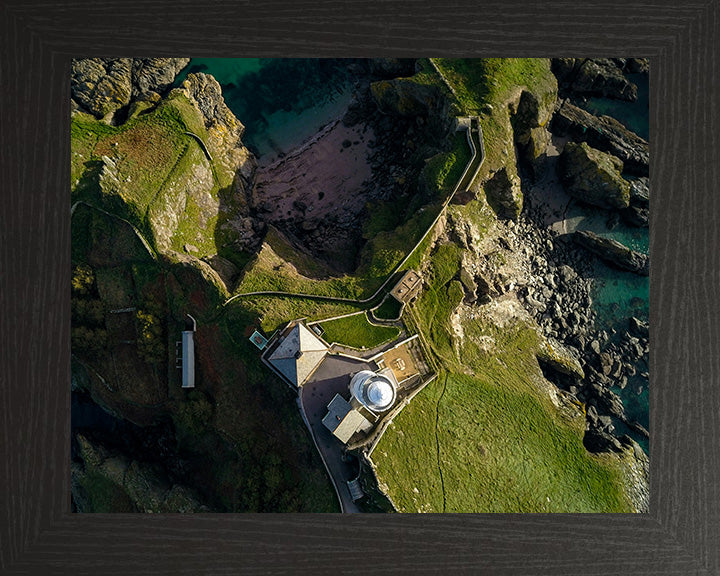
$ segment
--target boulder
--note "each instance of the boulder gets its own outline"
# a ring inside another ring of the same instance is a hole
[[[647,74],[649,71],[649,59],[645,58],[627,58],[625,64],[625,69],[630,73],[638,73]]]
[[[492,208],[500,219],[517,220],[522,209],[523,196],[522,196],[520,180],[518,176],[510,173],[507,166],[503,166],[501,169],[494,173],[490,179],[483,185],[488,203]]]
[[[554,110],[557,98],[557,84],[553,81],[542,93],[537,93],[526,90],[522,91],[517,107],[516,112],[511,119],[513,127],[515,142],[521,145],[526,145],[529,141],[532,129],[545,127],[550,120]]]
[[[563,264],[558,268],[558,272],[564,283],[568,284],[572,282],[577,278],[577,274],[571,267],[566,264]]]
[[[538,360],[553,370],[565,375],[570,376],[576,380],[581,380],[586,377],[579,359],[573,351],[552,338],[549,338],[542,343],[538,351],[537,356]]]
[[[563,83],[572,93],[592,96],[592,95],[631,101],[637,100],[637,87],[624,76],[621,67],[611,59],[599,58],[601,59],[576,59],[568,74],[563,77]],[[564,62],[561,67],[563,71],[568,70],[568,65]]]
[[[629,181],[630,185],[630,200],[631,204],[645,207],[649,206],[649,178],[645,177],[636,178]]]
[[[619,213],[625,223],[631,226],[640,227],[649,227],[649,208],[645,208],[631,205],[628,208],[624,209]]]
[[[591,383],[587,390],[588,394],[596,401],[599,413],[608,414],[624,422],[626,421],[625,411],[621,400],[619,396],[610,390],[596,383]]]
[[[604,431],[594,428],[587,431],[583,439],[583,444],[587,450],[594,453],[615,451],[616,452],[621,452],[623,448],[621,442],[616,438]]]
[[[179,72],[189,63],[190,58],[135,58],[133,61],[132,73],[133,91],[133,99],[137,98],[142,95],[150,94],[151,92],[160,93],[164,92],[174,81]]]
[[[559,164],[560,176],[567,192],[582,201],[602,208],[617,209],[623,209],[629,207],[630,195],[630,184],[620,176],[624,164],[618,158],[591,147],[585,142],[579,143],[569,142],[565,147],[561,155]]]
[[[589,231],[577,231],[573,233],[573,238],[576,243],[597,255],[606,262],[618,268],[630,271],[640,275],[649,276],[649,256],[635,251],[612,239],[601,237],[594,233]]]
[[[130,103],[132,92],[132,58],[105,59],[101,58],[89,58],[85,59],[73,60],[71,71],[71,95],[78,105],[98,118],[102,118],[122,107]]]
[[[630,332],[640,337],[649,338],[649,327],[647,323],[642,321],[635,317],[631,317],[629,321],[629,328]]]
[[[649,179],[645,177],[630,180],[630,204],[628,208],[621,211],[620,215],[627,224],[638,227],[648,227],[649,223]]]
[[[608,116],[602,116],[598,117],[565,101],[553,117],[551,128],[552,132],[562,136],[567,136],[578,142],[586,142],[593,147],[609,153],[623,161],[625,171],[640,176],[649,176],[649,145],[647,141],[641,138],[626,128],[618,121]]]

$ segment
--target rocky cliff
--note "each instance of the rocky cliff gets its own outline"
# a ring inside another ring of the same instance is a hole
[[[134,101],[141,100],[157,101],[162,93],[172,84],[178,74],[189,62],[189,58],[89,58],[73,60],[71,74],[71,93],[73,105],[92,114],[96,117],[111,120],[114,113]]]
[[[146,513],[191,512],[209,512],[209,508],[201,503],[197,494],[186,486],[171,481],[156,466],[127,458],[121,454],[115,453],[79,434],[75,438],[79,446],[80,460],[71,466],[71,484],[76,511],[81,512],[142,512]]]
[[[576,142],[587,142],[590,146],[611,154],[623,161],[625,170],[639,176],[649,176],[649,143],[629,130],[616,120],[608,116],[595,116],[565,100],[559,108],[553,118],[552,125],[553,132],[570,138]]]
[[[566,191],[572,196],[584,202],[603,208],[621,209],[628,208],[630,200],[630,185],[621,175],[623,164],[618,158],[590,147],[585,142],[578,144],[570,141],[565,147],[560,157],[559,169]]]
[[[556,75],[563,89],[579,95],[593,95],[631,101],[637,100],[637,87],[623,74],[623,70],[634,71],[647,70],[647,60],[641,59],[600,58],[596,59],[574,58],[555,58],[553,62],[553,71]]]

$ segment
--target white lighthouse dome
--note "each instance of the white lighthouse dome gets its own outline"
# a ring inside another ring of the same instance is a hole
[[[392,381],[388,377],[367,370],[363,370],[355,375],[351,380],[350,386],[350,390],[353,396],[363,405],[369,409],[376,412],[381,412],[386,410],[391,407],[395,400],[396,396],[396,390]]]
[[[394,391],[391,384],[384,380],[374,380],[366,387],[366,395],[370,403],[379,409],[387,408],[392,402],[394,394]]]

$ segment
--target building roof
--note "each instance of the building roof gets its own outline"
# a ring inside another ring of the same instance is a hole
[[[416,295],[421,285],[421,278],[419,274],[413,270],[408,270],[391,291],[390,294],[400,302],[406,302]]]
[[[298,322],[280,342],[267,360],[294,385],[300,387],[322,361],[329,350],[323,342],[302,324]]]
[[[340,395],[337,393],[328,406],[328,414],[323,418],[322,422],[341,442],[346,443],[360,428],[370,426],[370,422],[356,410]]]
[[[255,330],[249,339],[258,349],[263,350],[266,346],[268,341],[265,337],[256,330]]]
[[[193,331],[189,330],[182,331],[182,388],[194,388],[195,380],[194,355],[194,346]]]

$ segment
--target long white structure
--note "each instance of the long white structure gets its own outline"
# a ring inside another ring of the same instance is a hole
[[[196,322],[194,318],[188,314],[187,316],[192,320],[192,330],[184,330],[182,333],[182,388],[194,388],[195,384],[194,349],[194,334],[196,327]]]

